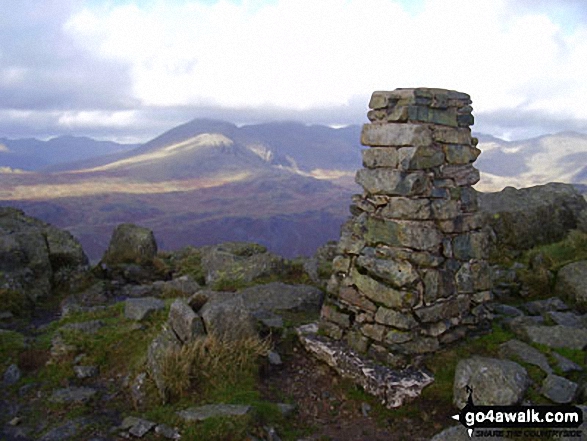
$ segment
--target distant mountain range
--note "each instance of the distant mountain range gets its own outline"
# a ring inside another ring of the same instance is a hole
[[[139,146],[141,144],[123,144],[107,141],[98,141],[87,137],[61,136],[44,141],[33,138],[23,139],[14,139],[0,138],[0,167],[33,171],[41,170],[54,165],[129,151]]]
[[[340,226],[347,216],[351,194],[362,191],[354,182],[355,171],[361,167],[360,125],[336,129],[324,126],[310,126],[293,122],[277,122],[239,127],[223,121],[198,119],[174,128],[142,145],[126,145],[96,141],[86,138],[60,137],[48,141],[0,139],[0,204],[22,207],[28,214],[69,230],[79,238],[92,259],[98,259],[106,247],[114,226],[122,222],[134,222],[153,229],[162,249],[173,249],[190,244],[195,246],[230,240],[254,241],[266,245],[273,251],[288,257],[311,254],[318,246],[329,240],[338,238]],[[556,181],[587,185],[587,135],[565,133],[516,142],[508,142],[485,135],[479,135],[482,154],[476,164],[482,172],[482,179],[477,188],[484,191],[498,190],[507,185],[524,186]]]

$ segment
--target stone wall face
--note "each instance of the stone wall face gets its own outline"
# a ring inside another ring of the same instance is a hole
[[[373,93],[367,118],[372,122],[363,126],[361,143],[369,148],[363,151],[363,168],[356,173],[356,182],[364,188],[363,194],[353,196],[352,216],[343,226],[328,291],[329,295],[322,309],[320,327],[323,333],[337,340],[345,340],[353,349],[399,367],[411,361],[415,356],[435,351],[441,346],[463,337],[486,317],[484,302],[490,299],[490,279],[487,261],[488,237],[482,230],[481,217],[477,215],[477,198],[472,186],[479,180],[479,171],[472,165],[480,153],[469,127],[473,122],[471,100],[468,94],[440,89],[417,88]]]

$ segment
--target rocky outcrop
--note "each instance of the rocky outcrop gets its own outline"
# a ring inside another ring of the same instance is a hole
[[[23,211],[10,208],[0,208],[0,289],[16,291],[25,295],[33,302],[40,298],[50,296],[53,288],[58,286],[68,289],[75,285],[76,277],[87,269],[88,260],[80,244],[70,233],[58,229],[37,219],[25,215]]]
[[[256,244],[240,242],[230,242],[208,247],[201,247],[202,258],[201,263],[205,272],[206,284],[211,285],[221,282],[228,282],[247,283],[264,276],[277,275],[283,271],[283,259],[277,256],[267,252],[266,248],[260,245]]]
[[[538,245],[553,243],[563,239],[569,231],[578,227],[580,219],[580,213],[587,208],[587,202],[571,184],[550,183],[545,185],[519,189],[508,187],[499,192],[491,193],[479,193],[479,209],[485,216],[484,222],[488,223],[493,231],[494,242],[498,247],[516,251],[529,249]]]

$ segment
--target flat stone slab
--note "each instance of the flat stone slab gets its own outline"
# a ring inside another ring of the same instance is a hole
[[[550,375],[553,371],[549,364],[546,356],[540,351],[525,343],[515,339],[513,339],[500,345],[499,352],[500,356],[507,358],[516,358],[521,361],[537,366],[546,373]]]
[[[370,360],[362,358],[355,352],[344,344],[317,334],[318,328],[316,324],[300,326],[296,331],[301,342],[307,351],[336,370],[342,377],[350,379],[361,386],[367,392],[381,399],[387,408],[396,408],[419,396],[424,388],[434,381],[433,376],[428,372],[411,368],[399,371],[377,364]]]
[[[520,327],[514,331],[532,343],[543,344],[552,348],[566,348],[582,350],[587,344],[587,329],[577,328],[563,325],[547,326],[535,325],[537,326],[528,325]]]
[[[139,298],[127,299],[125,303],[125,318],[139,321],[148,317],[152,312],[164,309],[165,304],[162,300],[151,297]]]
[[[79,403],[83,403],[87,402],[91,399],[96,395],[97,391],[94,389],[86,387],[69,387],[71,388],[66,388],[55,390],[51,396],[50,399],[51,402],[60,403],[67,403],[72,402]]]
[[[217,417],[222,417],[243,416],[249,413],[252,406],[244,405],[212,404],[214,405],[207,405],[198,407],[194,407],[178,412],[178,415],[184,420],[188,422],[203,421],[210,418]]]

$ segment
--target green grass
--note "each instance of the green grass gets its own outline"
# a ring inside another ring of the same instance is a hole
[[[9,365],[18,361],[18,356],[26,348],[25,337],[21,334],[17,332],[6,330],[0,330],[0,372],[4,372]]]

